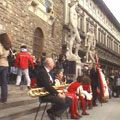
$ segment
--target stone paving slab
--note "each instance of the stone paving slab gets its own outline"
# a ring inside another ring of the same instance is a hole
[[[120,99],[118,98],[113,98],[108,100],[110,101],[106,103],[105,103],[102,104],[102,107],[100,103],[97,107],[93,107],[93,109],[92,110],[88,110],[88,114],[89,113],[91,114],[88,116],[82,116],[84,117],[80,119],[83,120],[120,120]]]

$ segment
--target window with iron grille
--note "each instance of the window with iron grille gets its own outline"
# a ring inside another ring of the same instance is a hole
[[[47,13],[50,13],[52,4],[49,0],[45,0],[46,10]]]

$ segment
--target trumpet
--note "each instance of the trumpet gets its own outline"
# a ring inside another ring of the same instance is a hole
[[[44,89],[46,88],[32,88],[34,89],[30,89],[28,92],[29,96],[33,97],[44,96],[48,95],[50,93]],[[62,84],[58,86],[52,86],[58,91],[56,92],[63,93],[64,93],[64,90],[61,90],[61,88],[65,88],[69,86],[69,84]]]

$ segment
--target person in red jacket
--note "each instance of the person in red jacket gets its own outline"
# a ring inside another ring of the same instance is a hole
[[[78,80],[73,82],[73,84],[72,82],[68,88],[68,92],[71,93],[72,93],[76,94],[77,90],[80,86],[82,86],[81,82],[82,82],[84,76],[78,76],[77,79]],[[79,100],[81,101],[82,111],[83,109],[82,114],[83,115],[89,115],[86,111],[85,104],[85,100],[83,96],[79,95]]]
[[[27,49],[26,45],[22,45],[20,48],[21,50],[19,54],[18,52],[15,63],[15,67],[18,67],[18,73],[16,81],[16,85],[20,85],[21,80],[22,76],[23,75],[24,75],[27,82],[27,86],[30,90],[30,85],[31,81],[29,75],[28,66],[29,68],[29,63],[31,63],[32,67],[33,70],[34,68],[34,64],[32,59],[30,55],[27,51]]]

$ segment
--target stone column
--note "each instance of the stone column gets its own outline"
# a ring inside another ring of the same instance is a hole
[[[113,51],[114,49],[114,42],[115,40],[113,38],[113,44],[112,42],[113,46]]]
[[[70,3],[70,0],[65,0],[65,5],[64,9],[65,7],[64,13],[65,11],[64,16],[64,24],[67,25],[68,25],[69,21],[69,8],[68,3]]]
[[[83,17],[84,21],[84,25],[83,28],[85,34],[86,32],[86,22],[87,24],[86,19],[86,13],[84,11],[84,19]]]
[[[69,8],[68,4],[70,0],[65,0],[64,5],[64,25],[68,26],[69,22]],[[64,31],[64,37],[63,44],[67,44],[68,34],[68,32],[65,28]]]
[[[119,42],[118,44],[118,54],[119,52]]]
[[[118,47],[119,52],[118,52],[120,55],[120,43],[119,45],[119,49]]]
[[[111,39],[112,44],[112,48],[111,48],[113,51],[113,39]]]
[[[85,29],[86,25],[85,27],[86,23],[85,20],[86,20],[85,16],[85,12],[83,10],[83,15],[82,20],[83,20],[82,25],[82,29],[83,33],[85,33]]]
[[[107,48],[108,46],[107,42],[108,40],[108,36],[107,38],[108,34],[107,32],[106,35],[106,39],[105,44]]]

